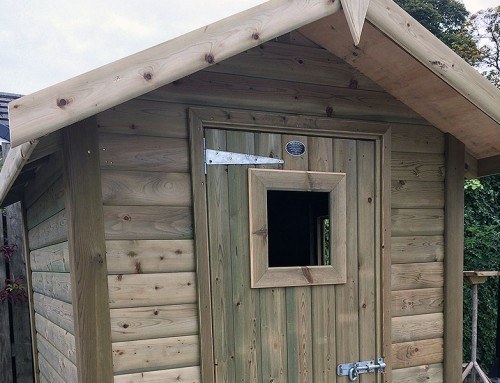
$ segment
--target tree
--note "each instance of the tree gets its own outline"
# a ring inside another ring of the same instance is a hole
[[[481,57],[477,63],[478,68],[482,71],[483,75],[489,79],[494,84],[500,88],[500,6],[498,6],[480,11],[470,17],[469,31],[478,42]]]
[[[437,37],[463,58],[471,64],[475,65],[481,56],[477,46],[476,36],[472,32],[471,24],[468,23],[468,19],[469,13],[461,2],[454,0],[395,0],[401,7]]]

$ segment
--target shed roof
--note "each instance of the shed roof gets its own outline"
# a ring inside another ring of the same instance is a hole
[[[494,165],[489,168],[490,173],[500,171],[500,91],[392,1],[388,0],[368,0],[362,2],[368,6],[365,25],[358,46],[354,45],[346,18],[338,1],[324,0],[272,0],[263,4],[138,53],[19,99],[9,104],[12,142],[14,146],[24,145],[24,151],[31,149],[30,142],[64,127],[165,85],[293,30],[298,30],[308,38],[349,63],[417,112],[442,131],[451,133],[463,142],[471,156]],[[343,7],[357,0],[342,0]],[[0,185],[0,199],[4,195]],[[353,17],[348,16],[351,25]]]

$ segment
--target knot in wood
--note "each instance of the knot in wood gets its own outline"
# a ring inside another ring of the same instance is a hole
[[[252,39],[254,40],[258,40],[260,39],[260,35],[256,32],[252,34]]]
[[[146,81],[151,81],[153,77],[151,73],[148,72],[143,75],[143,76]]]
[[[131,221],[131,216],[129,215],[125,215],[123,218],[123,220],[127,221]]]
[[[214,56],[211,54],[207,54],[205,57],[205,61],[210,64],[213,64],[215,61]]]
[[[64,98],[59,98],[61,99],[57,99],[57,106],[60,107],[64,107],[69,104],[69,101],[68,100]]]
[[[349,84],[349,88],[352,89],[358,89],[358,81],[355,79],[351,79]]]
[[[333,108],[331,106],[327,106],[325,112],[326,112],[326,116],[329,117],[333,117],[334,113]]]

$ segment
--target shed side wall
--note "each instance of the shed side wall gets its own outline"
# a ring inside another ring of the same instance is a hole
[[[51,155],[29,183],[26,191],[25,198],[27,209],[27,220],[32,276],[33,295],[40,376],[41,381],[77,383],[77,370],[75,364],[76,351],[75,346],[73,313],[71,293],[70,273],[67,239],[67,228],[64,193],[64,185],[62,171],[62,152],[57,152]]]

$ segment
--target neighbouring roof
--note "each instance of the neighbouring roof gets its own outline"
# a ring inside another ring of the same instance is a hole
[[[8,106],[7,106],[9,102],[18,98],[22,97],[22,95],[18,94],[4,93],[0,93],[0,138],[5,140],[10,141],[9,128]]]
[[[314,0],[304,1],[272,0],[184,35],[14,101],[10,104],[11,138],[13,146],[24,146],[17,153],[26,157],[36,143],[36,139],[208,67],[286,33],[297,30],[311,40],[350,64],[419,114],[443,132],[450,133],[463,142],[473,158],[490,163],[489,173],[500,171],[500,91],[474,69],[391,0],[341,0],[344,9],[354,11],[345,15],[339,1]],[[362,32],[355,28],[354,39],[361,41],[355,45],[351,36],[353,20],[359,24],[365,20]],[[15,177],[20,170],[13,166],[13,174],[0,177]],[[364,10],[356,15],[356,10],[362,2]],[[0,200],[6,194],[0,184]]]

